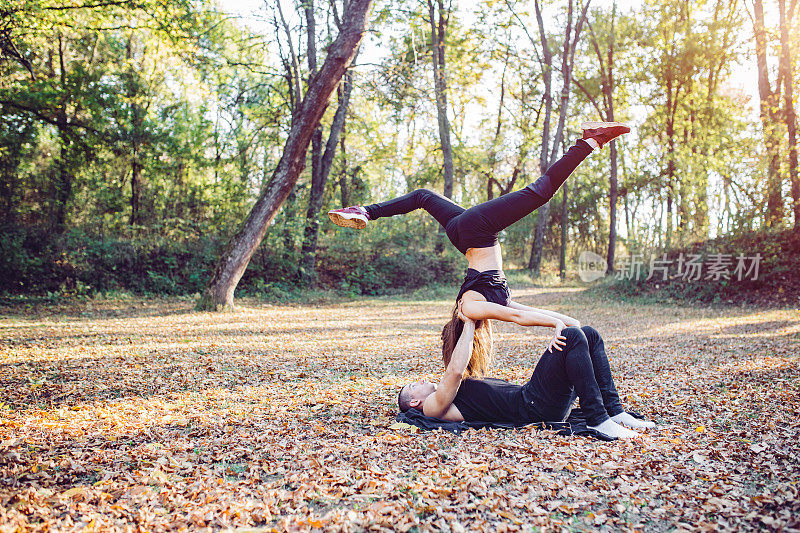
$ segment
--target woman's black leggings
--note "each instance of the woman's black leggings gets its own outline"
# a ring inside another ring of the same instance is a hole
[[[593,150],[584,140],[578,140],[559,160],[549,167],[546,173],[535,182],[518,191],[501,196],[473,207],[466,210],[449,199],[436,192],[426,189],[419,189],[400,197],[385,202],[364,206],[371,220],[407,213],[420,208],[424,209],[430,214],[444,227],[448,237],[457,249],[464,254],[470,248],[492,247],[496,242],[498,233],[549,201],[555,193],[574,170]]]

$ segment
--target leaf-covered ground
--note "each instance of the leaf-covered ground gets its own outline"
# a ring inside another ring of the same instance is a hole
[[[659,422],[657,429],[634,441],[608,443],[529,429],[469,431],[459,436],[392,429],[398,386],[424,376],[435,379],[440,368],[438,336],[451,302],[371,300],[316,306],[271,306],[247,301],[239,312],[224,315],[193,312],[191,301],[105,301],[30,309],[0,308],[0,530],[46,530],[293,529],[394,530],[526,530],[543,526],[554,529],[800,529],[800,310],[694,308],[609,302],[573,289],[514,291],[522,302],[564,311],[597,328],[605,338],[617,384],[627,406]],[[496,338],[496,376],[521,382],[528,378],[545,343],[549,330],[500,324]]]

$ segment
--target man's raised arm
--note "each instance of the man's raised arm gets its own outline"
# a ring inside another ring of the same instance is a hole
[[[464,327],[453,351],[450,362],[447,367],[435,393],[427,397],[423,404],[423,413],[427,416],[439,418],[446,413],[457,393],[462,379],[471,357],[476,323],[468,318],[464,323]]]

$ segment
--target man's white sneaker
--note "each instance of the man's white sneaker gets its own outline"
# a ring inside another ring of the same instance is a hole
[[[636,418],[626,412],[623,412],[610,418],[614,421],[621,425],[634,429],[650,429],[656,426],[655,422]]]
[[[588,426],[592,429],[594,429],[603,434],[612,437],[616,437],[622,439],[629,439],[638,437],[640,434],[622,426],[610,419],[609,419],[596,426]]]

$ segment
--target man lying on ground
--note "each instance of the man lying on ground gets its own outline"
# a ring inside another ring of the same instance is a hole
[[[424,380],[403,386],[398,396],[400,411],[416,408],[428,416],[450,421],[473,421],[507,423],[528,423],[565,421],[577,396],[589,427],[609,437],[632,438],[639,436],[637,432],[627,428],[644,429],[655,427],[655,422],[637,419],[623,410],[611,373],[602,338],[594,328],[588,326],[566,328],[561,331],[565,341],[563,349],[546,350],[537,364],[530,380],[524,385],[515,385],[500,379],[475,379],[463,377],[470,359],[475,331],[475,322],[463,316],[464,327],[439,385]]]

